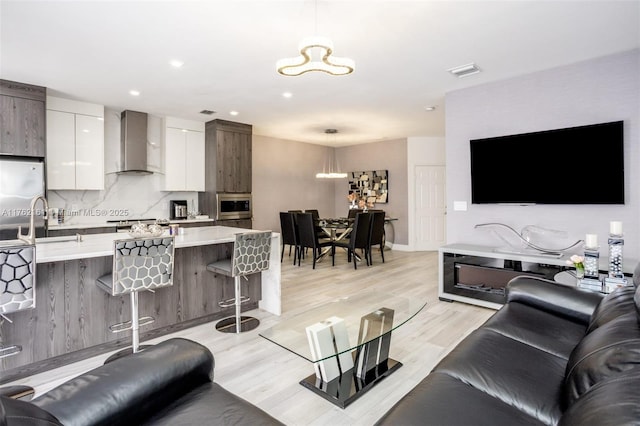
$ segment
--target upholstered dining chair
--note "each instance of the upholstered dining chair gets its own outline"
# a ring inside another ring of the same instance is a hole
[[[293,213],[285,212],[280,212],[281,238],[282,238],[281,261],[282,263],[286,244],[289,245],[289,256],[291,256],[291,250],[293,246],[294,250],[294,257],[293,264],[295,265],[298,253],[298,241],[297,232],[294,215]]]
[[[298,253],[298,266],[300,266],[300,261],[304,251],[307,248],[312,249],[313,269],[315,269],[316,263],[322,254],[320,250],[324,247],[331,247],[332,243],[331,240],[320,239],[316,231],[312,213],[299,213],[295,215],[298,227],[299,237],[299,242],[298,242],[300,249]]]
[[[352,231],[347,239],[335,241],[332,242],[332,250],[333,262],[335,265],[335,248],[339,247],[347,249],[349,263],[353,257],[354,269],[357,269],[357,257],[355,251],[357,249],[363,249],[363,255],[368,267],[369,265],[369,255],[368,251],[369,247],[369,241],[371,221],[371,213],[366,212],[361,212],[356,215]]]
[[[138,311],[138,294],[143,291],[153,292],[157,289],[173,285],[174,249],[175,251],[174,237],[162,237],[126,239],[114,241],[112,272],[99,277],[96,281],[98,288],[113,296],[130,295],[131,320],[109,326],[110,332],[117,333],[131,330],[132,347],[119,352],[106,359],[106,363],[129,353],[135,353],[145,348],[139,345],[139,327],[154,323],[154,318],[150,316],[140,318]]]
[[[235,306],[235,316],[220,320],[215,326],[218,331],[230,333],[239,333],[255,329],[260,323],[257,318],[246,316],[241,316],[241,304],[251,300],[246,296],[242,296],[241,289],[241,278],[269,269],[270,261],[272,231],[254,231],[242,233],[236,233],[232,257],[213,262],[207,265],[207,270],[234,278],[234,298],[219,302],[219,306],[224,307]]]
[[[383,263],[385,262],[384,255],[385,231],[384,227],[385,223],[385,212],[381,210],[378,210],[371,212],[372,217],[371,221],[371,225],[369,241],[368,245],[369,265],[373,265],[372,256],[372,247],[375,245],[379,245],[381,257]]]

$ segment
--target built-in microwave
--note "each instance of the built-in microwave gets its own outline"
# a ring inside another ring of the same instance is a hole
[[[252,217],[251,194],[243,193],[216,193],[217,207],[216,220],[241,219],[251,219]]]

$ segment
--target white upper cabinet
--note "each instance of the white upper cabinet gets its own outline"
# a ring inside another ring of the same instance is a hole
[[[47,127],[47,153],[46,157],[47,173],[47,188],[53,190],[104,190],[104,106],[54,97],[47,97],[46,111]]]
[[[205,183],[205,170],[204,147],[205,139],[204,135],[205,123],[168,117],[165,119],[164,168],[164,191],[204,191]]]

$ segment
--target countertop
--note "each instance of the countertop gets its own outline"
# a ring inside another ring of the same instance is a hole
[[[47,229],[52,230],[80,229],[94,228],[98,228],[115,227],[118,223],[108,223],[104,221],[102,222],[75,224],[49,225]],[[207,219],[191,219],[173,220],[169,220],[169,224],[196,223],[213,223],[214,219],[211,218]]]
[[[36,239],[36,263],[43,263],[106,256],[111,256],[113,252],[113,241],[120,239],[126,239],[131,237],[126,233],[104,233],[100,234],[83,235],[80,242],[76,241],[76,236],[40,238]],[[206,226],[202,227],[181,228],[181,233],[175,237],[175,248],[199,246],[235,242],[235,233],[252,231],[254,230],[233,227],[217,226]],[[24,243],[18,240],[1,241],[3,245],[19,245]],[[162,236],[168,236],[168,230]],[[274,236],[280,234],[273,232]]]

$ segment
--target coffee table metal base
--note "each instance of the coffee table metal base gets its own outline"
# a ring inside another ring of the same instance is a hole
[[[329,382],[324,382],[314,374],[309,376],[301,381],[300,384],[334,404],[343,409],[356,400],[370,389],[376,384],[401,367],[403,364],[398,361],[388,358],[386,362],[369,371],[365,379],[360,378],[356,376],[355,369],[351,369]]]

